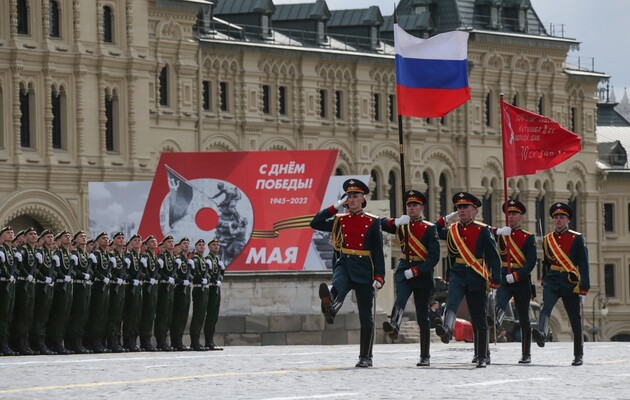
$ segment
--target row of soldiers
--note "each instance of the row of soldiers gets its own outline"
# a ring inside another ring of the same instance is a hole
[[[166,236],[159,242],[152,234],[143,240],[137,233],[126,240],[122,232],[113,233],[111,241],[107,232],[101,232],[92,241],[83,230],[72,234],[66,230],[55,235],[47,229],[38,234],[33,227],[15,233],[11,226],[0,228],[0,355],[73,354],[147,351],[222,350],[213,343],[215,327],[218,318],[225,267],[219,260],[220,242],[216,239],[210,240],[206,256],[206,242],[201,238],[195,243],[194,252],[189,252],[190,240],[182,237],[177,243],[172,236]],[[183,334],[188,321],[191,299],[193,311],[189,329],[191,342],[190,348],[183,344]],[[202,328],[205,336],[205,345],[201,344],[200,337]],[[154,335],[158,346],[152,345]],[[170,332],[170,345],[167,339]]]
[[[503,205],[507,226],[493,227],[475,220],[482,201],[474,195],[464,192],[454,193],[452,200],[455,211],[432,223],[424,219],[423,211],[428,199],[418,190],[410,190],[403,194],[407,213],[397,218],[381,218],[364,212],[369,187],[359,180],[349,179],[343,183],[344,195],[334,204],[318,212],[311,222],[311,228],[331,232],[336,256],[331,284],[321,283],[319,290],[322,311],[327,323],[332,324],[349,290],[355,290],[361,327],[359,361],[355,367],[371,367],[374,329],[373,305],[376,293],[384,284],[385,272],[382,245],[382,231],[397,235],[403,256],[394,272],[396,299],[389,320],[384,322],[383,329],[393,340],[397,339],[407,301],[413,293],[420,334],[420,358],[416,366],[430,367],[430,333],[429,306],[434,287],[434,269],[440,258],[440,239],[446,243],[448,251],[448,268],[445,278],[449,284],[447,302],[443,319],[437,321],[436,332],[444,344],[452,340],[458,307],[465,296],[474,332],[474,357],[472,361],[480,369],[490,363],[488,323],[500,326],[510,298],[514,298],[521,325],[522,349],[520,364],[531,364],[530,348],[533,337],[539,347],[545,346],[551,312],[558,300],[562,300],[569,317],[574,337],[574,366],[583,365],[583,342],[580,306],[590,287],[588,255],[583,235],[568,228],[574,211],[567,203],[556,202],[548,209],[555,229],[543,238],[543,305],[537,329],[531,330],[528,311],[531,295],[532,271],[536,264],[536,247],[534,235],[522,229],[522,221],[526,206],[516,199],[510,199]],[[488,312],[488,293],[496,293],[495,312]]]

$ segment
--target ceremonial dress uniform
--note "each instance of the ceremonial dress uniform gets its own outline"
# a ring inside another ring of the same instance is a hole
[[[568,204],[559,202],[550,207],[550,216],[554,219],[555,231],[544,236],[543,243],[544,254],[543,269],[543,304],[539,319],[538,329],[533,330],[533,335],[539,347],[544,347],[548,331],[550,315],[558,299],[562,300],[572,328],[574,344],[574,359],[571,365],[578,366],[583,364],[583,341],[582,322],[580,310],[581,296],[586,297],[590,287],[588,252],[584,238],[582,234],[568,229],[569,220],[573,217],[573,210]],[[556,223],[556,219],[564,220],[560,227]]]
[[[420,211],[419,216],[410,218],[407,214],[402,218],[382,218],[381,223],[383,231],[397,235],[400,243],[403,256],[397,266],[394,274],[396,298],[391,314],[391,319],[383,323],[384,330],[393,340],[397,339],[400,326],[408,299],[413,294],[417,320],[420,330],[420,359],[416,366],[430,366],[430,334],[429,305],[434,286],[434,268],[440,259],[440,249],[435,225],[424,220]],[[410,190],[404,193],[404,200],[407,207],[424,206],[427,198],[421,193],[415,190]]]
[[[11,326],[11,335],[15,344],[15,347],[21,355],[38,355],[38,351],[31,349],[29,341],[29,334],[33,319],[35,292],[34,276],[39,263],[35,255],[36,251],[34,246],[37,236],[35,229],[31,227],[23,231],[22,235],[27,236],[27,241],[23,245],[16,249],[15,257],[18,257],[18,272],[16,278],[14,313],[13,322]],[[21,235],[17,234],[16,239]]]
[[[210,248],[210,252],[206,257],[208,269],[208,283],[209,287],[207,311],[204,325],[205,347],[210,350],[223,350],[218,346],[214,342],[215,329],[219,314],[221,299],[221,291],[222,283],[225,271],[225,266],[218,258],[220,244],[218,239],[214,239],[209,242]]]
[[[125,242],[123,232],[116,232],[113,237],[115,249],[110,254],[115,260],[112,266],[110,279],[111,279],[109,287],[110,295],[109,301],[108,316],[105,328],[105,335],[107,336],[108,348],[113,352],[120,353],[128,350],[121,346],[120,339],[122,335],[122,323],[126,291],[125,291],[127,275],[127,266],[125,262],[125,251],[123,250]]]
[[[141,261],[141,256],[138,250],[135,248],[130,249],[125,256],[125,264],[127,267],[127,276],[125,292],[125,305],[123,315],[123,347],[128,349],[133,352],[137,352],[141,350],[137,343],[137,338],[139,334],[140,319],[141,317],[143,280],[145,277]],[[141,239],[139,235],[135,234],[128,240],[127,246],[134,240],[138,239],[138,245]]]
[[[355,289],[361,327],[359,360],[356,367],[367,367],[371,366],[374,321],[372,307],[374,303],[375,290],[383,286],[385,273],[381,228],[379,218],[363,212],[365,201],[363,196],[369,193],[369,188],[362,182],[356,179],[350,179],[343,183],[344,197],[348,196],[347,203],[353,202],[350,212],[338,214],[338,210],[346,204],[345,199],[339,200],[337,204],[324,209],[317,213],[309,225],[315,230],[332,232],[333,247],[339,254],[333,268],[332,287],[324,283],[320,284],[319,293],[322,311],[328,323],[332,324],[336,315],[349,291]]]
[[[189,242],[188,238],[181,238],[178,244],[182,249],[179,255],[177,256],[179,261],[175,271],[175,283],[173,299],[173,312],[170,330],[171,340],[171,346],[178,351],[187,351],[191,349],[183,344],[183,336],[188,319],[190,307],[191,291],[190,285],[194,266],[194,262],[188,259],[188,250]]]
[[[52,355],[57,354],[46,346],[46,328],[52,305],[56,271],[56,267],[53,262],[52,252],[49,248],[52,244],[53,235],[51,230],[44,230],[39,237],[39,241],[45,243],[36,251],[35,256],[39,262],[39,266],[36,270],[35,275],[35,295],[33,317],[30,334],[31,346],[38,350],[43,355]]]
[[[94,278],[94,282],[92,287],[91,298],[89,313],[86,325],[86,334],[89,340],[91,348],[95,353],[112,352],[103,344],[103,338],[105,331],[105,325],[107,320],[109,305],[109,293],[110,273],[112,266],[117,261],[105,251],[105,245],[108,241],[107,233],[101,232],[95,239],[98,245],[89,256],[92,263]]]
[[[158,349],[165,351],[173,351],[172,347],[168,344],[167,339],[173,311],[173,289],[175,281],[174,278],[177,257],[172,253],[172,249],[164,249],[158,256],[158,262],[160,266],[160,278],[158,288],[158,294],[157,307],[154,330]],[[173,237],[169,235],[164,238],[160,244],[163,245],[170,241],[172,246]]]
[[[13,351],[8,343],[9,337],[9,329],[13,318],[13,314],[15,297],[15,277],[17,264],[18,260],[14,256],[14,251],[10,244],[15,235],[11,226],[5,226],[0,231],[0,237],[3,241],[0,245],[0,354],[7,356],[17,355],[18,353]]]
[[[75,264],[71,261],[70,242],[70,233],[64,230],[55,236],[55,240],[63,240],[64,242],[55,252],[53,257],[56,267],[54,282],[54,292],[50,314],[47,327],[47,336],[51,349],[58,354],[66,355],[75,353],[71,350],[65,348],[64,341],[73,295],[72,275]]]
[[[533,234],[522,229],[520,225],[511,227],[510,236],[498,235],[498,248],[502,259],[501,278],[501,284],[496,293],[496,320],[495,324],[496,328],[500,326],[511,298],[513,296],[520,325],[521,333],[522,356],[518,363],[531,363],[531,326],[529,318],[529,308],[531,297],[531,273],[536,264],[537,258],[535,239]],[[523,216],[526,212],[526,206],[518,200],[510,200],[502,207],[505,214],[517,213]]]
[[[447,274],[449,285],[447,303],[443,324],[436,327],[436,332],[441,338],[442,342],[447,343],[452,339],[457,310],[465,295],[470,314],[476,342],[477,368],[486,368],[488,345],[487,305],[487,292],[489,288],[498,288],[500,280],[500,259],[497,249],[496,242],[489,226],[474,220],[477,208],[481,206],[481,201],[471,193],[461,192],[454,195],[452,199],[454,205],[459,208],[458,213],[472,212],[472,218],[465,221],[458,221],[447,228],[444,218],[440,218],[437,223],[439,237],[447,242],[448,249],[449,267]]]
[[[91,261],[88,254],[84,249],[86,236],[85,232],[81,231],[77,231],[73,237],[73,242],[79,240],[79,236],[84,236],[80,240],[84,243],[78,243],[72,252],[71,259],[75,266],[72,274],[73,284],[73,291],[72,302],[66,335],[66,342],[75,353],[80,354],[85,354],[93,352],[83,345],[83,341],[85,334],[85,325],[87,320],[90,302],[92,287],[92,270]]]
[[[155,249],[157,242],[154,236],[150,235],[145,239],[143,243],[147,248],[143,254],[141,259],[141,263],[143,267],[145,278],[142,290],[142,309],[140,323],[140,339],[141,343],[140,347],[146,351],[156,351],[157,349],[153,346],[151,338],[152,338],[157,306],[158,292],[157,284],[159,279],[159,266],[157,257],[155,253]]]
[[[209,286],[208,285],[208,266],[203,254],[205,250],[205,240],[199,239],[194,246],[196,250],[191,259],[194,265],[192,283],[193,284],[192,295],[193,308],[189,331],[190,330],[191,348],[196,351],[205,351],[206,349],[200,342],[200,336],[207,310]]]

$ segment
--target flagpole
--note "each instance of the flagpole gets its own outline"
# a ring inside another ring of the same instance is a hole
[[[506,239],[504,241],[506,245],[506,255],[507,273],[511,275],[511,256],[510,252],[511,248],[511,241]],[[503,131],[504,107],[504,94],[501,92],[500,97],[501,122],[502,142],[504,139]],[[504,207],[507,205],[508,199],[507,179],[504,168],[503,177],[504,199]],[[505,216],[505,221],[507,227],[509,223],[507,208],[507,206],[504,210],[502,206]],[[505,166],[506,162],[505,157],[505,151],[502,151],[503,155],[503,165]]]

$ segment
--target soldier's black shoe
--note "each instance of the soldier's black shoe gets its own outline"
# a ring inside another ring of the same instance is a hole
[[[321,302],[321,310],[325,317],[326,322],[329,324],[333,324],[335,320],[335,313],[333,305],[333,300],[329,289],[327,284],[321,283],[319,287],[319,295]]]
[[[211,351],[222,351],[223,349],[212,342],[208,345],[206,345],[206,348]]]
[[[430,366],[430,357],[426,356],[421,356],[419,362],[415,365],[418,366],[426,367]]]
[[[368,367],[372,367],[373,365],[373,358],[374,357],[370,356],[368,358]]]
[[[165,341],[160,341],[162,342],[158,342],[157,348],[161,351],[169,352],[175,350]]]
[[[6,338],[2,338],[1,340],[0,338],[0,353],[4,356],[15,356],[19,355],[19,353],[15,351],[12,350],[9,346],[8,342]]]
[[[370,366],[370,364],[369,357],[364,356],[360,356],[359,358],[359,362],[355,365],[355,367],[362,368],[366,368]]]
[[[518,362],[518,363],[523,364],[530,364],[531,362],[531,355],[527,354],[523,354],[521,358]]]
[[[450,342],[451,338],[451,332],[450,332],[442,325],[438,325],[435,329],[436,334],[438,335],[443,343],[447,344]]]
[[[487,362],[485,358],[481,357],[479,357],[477,363],[476,368],[486,368]]]
[[[544,347],[545,345],[546,339],[546,335],[542,333],[537,329],[533,329],[532,331],[532,335],[534,339],[539,347]]]
[[[574,366],[579,366],[583,365],[583,356],[579,355],[580,356],[575,356],[575,357],[571,365]]]
[[[398,338],[399,329],[389,321],[384,321],[383,324],[383,329],[385,333],[387,333],[392,340],[397,340]]]
[[[472,364],[477,364],[478,362],[478,356],[476,355],[474,355],[471,361]]]

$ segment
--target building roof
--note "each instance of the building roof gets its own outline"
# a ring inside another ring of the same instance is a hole
[[[629,168],[627,161],[627,153],[630,149],[630,126],[602,126],[598,125],[596,128],[596,134],[598,146],[599,167],[603,169],[628,170]],[[622,166],[614,165],[619,163],[613,162],[615,154],[617,157],[625,155],[626,158]]]
[[[276,8],[272,0],[223,0],[219,2],[214,11],[214,15],[231,15],[238,14],[261,13],[273,13],[276,9]]]
[[[371,7],[363,9],[335,10],[331,11],[331,18],[328,26],[331,27],[366,26],[379,26],[383,24],[383,18],[378,6],[371,6]]]
[[[312,3],[288,4],[280,4],[275,6],[276,10],[272,17],[272,21],[299,20],[328,20],[332,16],[325,0],[318,0]]]
[[[597,108],[597,126],[610,126],[625,127],[630,126],[630,122],[617,110],[617,104],[610,102],[608,103],[598,103]]]

